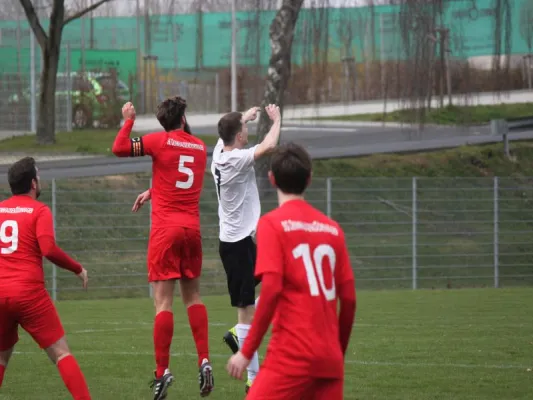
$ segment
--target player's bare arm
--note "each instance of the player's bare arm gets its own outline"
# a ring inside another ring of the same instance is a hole
[[[137,199],[136,199],[132,208],[132,212],[138,212],[147,201],[150,201],[151,197],[151,189],[149,189],[144,192],[138,195]]]
[[[255,107],[252,107],[244,113],[242,119],[243,123],[247,123],[256,120],[259,112],[260,111],[260,107],[253,106]]]
[[[255,151],[254,155],[255,161],[272,151],[278,144],[281,130],[281,114],[278,105],[271,104],[264,108],[269,118],[274,122],[270,130],[263,140],[257,147]]]

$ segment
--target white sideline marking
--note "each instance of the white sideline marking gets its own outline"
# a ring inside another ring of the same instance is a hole
[[[126,328],[99,329],[92,329],[74,330],[68,333],[74,334],[95,333],[106,333],[113,332],[126,331],[139,330],[139,325],[148,328],[153,326],[153,323],[141,322],[143,323],[130,323],[137,326],[133,326]],[[229,326],[228,324],[218,323],[209,323],[209,326],[217,326],[215,327],[224,326]],[[174,324],[182,327],[189,327],[189,324]],[[109,325],[117,325],[119,324],[106,324]],[[64,325],[68,327],[68,323]],[[103,323],[102,325],[107,325]],[[121,326],[125,324],[120,324]]]
[[[348,364],[368,366],[393,366],[402,367],[425,368],[429,367],[446,368],[482,369],[498,369],[502,370],[507,369],[528,369],[532,366],[505,364],[478,364],[456,363],[406,363],[398,362],[376,361],[352,360],[347,360],[346,363]],[[147,352],[136,352],[130,351],[126,352],[84,351],[75,351],[74,355],[86,355],[90,356],[111,355],[134,356],[150,357],[154,354]],[[174,352],[170,354],[173,357],[197,357],[197,353],[190,353]],[[229,359],[231,354],[209,354],[213,358],[224,358]],[[15,351],[14,354],[31,355],[42,354],[39,352],[21,352]]]
[[[477,323],[473,324],[469,322],[462,324],[433,324],[430,326],[437,328],[469,328],[474,327],[521,328],[526,328],[533,327],[533,323],[529,323],[525,322],[517,324],[512,324],[500,323],[497,321],[485,324],[481,324]],[[113,326],[119,325],[124,326],[124,325],[147,326],[153,326],[153,322],[141,321],[128,321],[124,322],[108,321],[100,321],[86,322],[65,322],[64,325],[68,328],[69,326],[76,327],[74,326],[93,324]],[[361,327],[390,328],[411,329],[417,329],[422,325],[426,326],[428,324],[421,323],[405,324],[378,324],[355,322],[354,324],[354,328]],[[215,327],[231,327],[235,325],[235,323],[229,322],[210,322],[209,325]],[[189,325],[185,323],[180,323],[179,326],[188,327]]]
[[[301,127],[289,126],[287,127],[282,127],[282,131],[304,131],[302,132],[308,131],[341,132],[354,132],[359,130],[355,128],[341,128],[328,126],[322,127],[315,127],[303,126]]]

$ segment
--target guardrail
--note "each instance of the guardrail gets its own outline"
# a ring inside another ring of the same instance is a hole
[[[528,116],[530,117],[525,117],[509,119],[506,120],[502,119],[491,120],[490,127],[491,125],[491,135],[501,135],[504,143],[504,152],[506,157],[510,157],[509,148],[508,134],[515,132],[520,132],[528,130],[533,130],[533,116]]]

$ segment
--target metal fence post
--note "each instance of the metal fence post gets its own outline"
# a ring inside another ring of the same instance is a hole
[[[150,199],[149,215],[149,219],[150,223],[149,222],[150,229],[151,231],[151,225],[152,221],[151,217],[152,213],[152,200]],[[151,284],[150,283],[148,284],[149,288],[149,297],[152,298],[153,298],[153,289]],[[152,186],[152,178],[150,178],[149,184],[149,188],[153,187]]]
[[[331,177],[327,177],[326,180],[326,215],[331,218],[332,212],[332,182]]]
[[[66,108],[66,122],[67,128],[66,126],[68,132],[72,132],[72,118],[73,114],[72,101],[72,88],[71,53],[71,48],[69,43],[67,46],[66,62],[67,84]]]
[[[493,187],[494,207],[493,205],[494,213],[493,217],[494,221],[493,245],[494,261],[494,287],[497,288],[499,287],[499,184],[498,177],[494,177]]]
[[[57,209],[56,205],[57,201],[56,196],[56,181],[54,177],[52,180],[52,210],[54,230],[54,236],[56,233],[56,222],[57,216],[56,218]],[[52,298],[54,302],[57,301],[57,268],[55,264],[52,264]]]
[[[31,97],[30,102],[31,124],[31,132],[36,134],[37,128],[37,105],[36,101],[37,97],[36,82],[36,76],[35,43],[35,35],[31,29],[29,33],[30,35],[30,89]]]
[[[219,100],[220,95],[219,93],[220,87],[219,78],[219,74],[218,71],[215,75],[215,112],[217,113],[221,112],[218,110],[220,109]]]
[[[417,289],[417,178],[413,176],[412,181],[412,289],[415,290]]]

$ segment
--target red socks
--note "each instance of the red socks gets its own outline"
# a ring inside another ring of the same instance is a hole
[[[0,386],[1,388],[2,384],[6,368],[5,366],[1,365],[0,366]]]
[[[155,319],[153,336],[154,342],[156,366],[156,378],[161,378],[164,374],[165,370],[169,367],[170,352],[170,348],[173,336],[174,328],[174,324],[173,313],[168,311],[162,311],[156,315]]]
[[[203,359],[209,359],[208,330],[208,317],[206,308],[204,304],[195,304],[187,308],[189,322],[196,346],[198,355],[198,364],[201,365]]]
[[[57,364],[57,367],[65,385],[71,394],[74,400],[92,400],[83,374],[76,360],[72,355],[68,355],[60,360]]]

